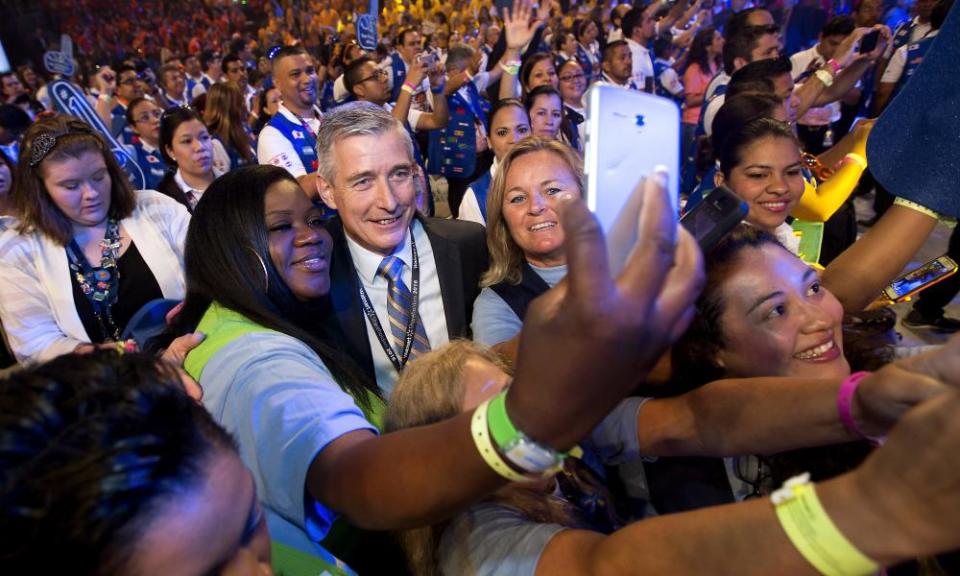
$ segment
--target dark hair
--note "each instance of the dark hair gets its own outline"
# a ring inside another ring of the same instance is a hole
[[[750,28],[757,28],[757,26],[749,24],[749,19],[752,14],[761,11],[766,11],[766,9],[761,7],[754,7],[737,12],[730,17],[725,26],[725,36],[728,42],[734,36],[738,35],[743,31]]]
[[[579,42],[582,37],[585,33],[590,23],[593,23],[597,27],[598,33],[602,28],[597,22],[591,19],[587,18],[588,19],[578,19],[574,24],[574,34],[578,42]]]
[[[187,235],[185,253],[185,271],[187,290],[184,306],[172,331],[176,335],[192,332],[213,302],[235,311],[261,326],[283,333],[300,340],[316,352],[342,388],[349,392],[359,405],[366,407],[369,400],[367,391],[380,394],[376,385],[365,378],[351,360],[329,344],[332,338],[315,335],[327,327],[328,323],[315,320],[317,315],[311,306],[300,303],[282,279],[270,256],[263,201],[269,188],[280,182],[298,183],[286,169],[269,165],[241,167],[216,179],[206,190],[195,208]],[[264,291],[264,269],[268,275]]]
[[[128,124],[132,126],[136,123],[135,121],[134,112],[137,106],[144,102],[150,102],[156,104],[154,101],[145,97],[139,97],[130,101],[128,104],[125,112],[125,116]]]
[[[724,103],[735,96],[746,93],[762,93],[774,95],[776,92],[774,82],[768,78],[756,78],[738,82],[734,84],[728,84],[728,87],[724,95],[725,99]]]
[[[545,52],[537,52],[524,60],[520,75],[521,79],[521,85],[526,91],[534,66],[544,61],[548,61],[554,66],[552,54]]]
[[[535,88],[528,93],[524,101],[524,106],[529,118],[531,109],[532,109],[537,98],[544,95],[556,97],[560,104],[561,119],[559,132],[565,137],[567,142],[571,142],[574,128],[570,123],[564,108],[563,99],[559,91],[551,85],[542,85]]]
[[[31,120],[29,115],[21,108],[12,104],[0,104],[0,128],[17,133],[23,133],[31,124]]]
[[[165,110],[161,118],[159,135],[160,141],[160,152],[167,166],[174,167],[177,165],[175,160],[171,157],[167,151],[167,147],[172,147],[174,135],[178,127],[182,124],[191,120],[196,120],[203,124],[203,118],[195,111],[191,108],[180,106]]]
[[[835,36],[838,35],[846,36],[852,33],[856,27],[854,18],[850,16],[835,16],[825,24],[820,33],[821,37]]]
[[[931,11],[930,18],[930,22],[932,30],[939,30],[942,26],[947,16],[953,5],[953,0],[939,0],[934,6]]]
[[[65,247],[73,237],[73,228],[70,221],[55,204],[46,190],[40,171],[46,162],[78,157],[85,152],[98,152],[102,155],[111,180],[111,192],[109,216],[118,220],[128,217],[136,207],[136,197],[126,173],[121,169],[109,147],[100,134],[86,122],[76,117],[67,115],[51,115],[39,119],[28,128],[24,136],[17,165],[12,198],[13,210],[20,220],[19,229],[21,233],[39,232]],[[37,166],[31,166],[34,144],[37,138],[43,135],[55,135],[56,143]]]
[[[783,101],[774,94],[771,86],[760,91],[745,92],[732,94],[728,90],[723,104],[714,116],[711,136],[699,138],[696,159],[697,169],[706,172],[716,163],[717,152],[723,148],[725,140],[731,133],[757,119],[772,116],[776,107],[782,105]]]
[[[360,83],[363,78],[361,77],[363,66],[367,63],[374,63],[374,60],[368,56],[363,56],[350,62],[346,67],[343,73],[344,82],[344,86],[348,93],[353,94],[354,87]]]
[[[621,21],[622,39],[630,39],[633,35],[634,29],[642,24],[644,12],[648,6],[643,5],[632,8],[624,15]]]
[[[778,77],[786,74],[790,74],[792,69],[790,59],[786,57],[780,57],[757,60],[746,65],[732,74],[728,89],[742,83],[752,82],[758,80],[768,80],[772,82]]]
[[[722,57],[724,70],[728,75],[732,75],[735,71],[735,59],[740,58],[747,61],[748,63],[752,61],[752,53],[759,39],[764,36],[771,33],[766,27],[760,26],[750,26],[741,30],[736,34],[728,34],[722,52]]]
[[[613,57],[613,51],[617,48],[624,46],[628,46],[628,43],[624,40],[614,40],[616,41],[609,42],[605,45],[602,51],[602,62],[610,62]]]
[[[224,57],[221,62],[222,70],[226,73],[229,64],[235,62],[239,62],[242,68],[245,68],[245,64],[242,60],[237,53],[231,52]]]
[[[405,36],[409,34],[418,32],[417,28],[408,26],[400,29],[397,34],[395,40],[394,45],[397,47],[402,46],[404,42]]]
[[[273,55],[271,59],[271,64],[273,68],[284,58],[299,55],[309,55],[306,49],[299,45],[292,46],[284,46],[278,49]]]
[[[691,44],[688,54],[688,61],[687,68],[691,64],[696,63],[700,68],[702,73],[709,74],[712,68],[708,51],[709,48],[712,43],[715,30],[712,26],[707,26],[700,29],[696,34]]]
[[[221,59],[221,55],[217,52],[210,50],[206,50],[201,53],[200,60],[203,69],[206,70],[211,61],[217,59]]]
[[[763,117],[751,121],[739,127],[723,138],[722,142],[717,151],[721,172],[729,179],[732,170],[742,162],[742,154],[745,148],[761,138],[770,137],[786,138],[800,146],[789,124],[770,118]]]
[[[0,503],[5,519],[0,525],[0,555],[9,574],[52,574],[66,570],[78,574],[126,573],[140,537],[148,530],[158,510],[204,483],[206,470],[217,454],[236,451],[232,440],[203,407],[185,394],[176,369],[145,355],[100,351],[86,355],[69,354],[14,373],[0,383]]]
[[[573,32],[569,29],[564,28],[554,33],[552,39],[552,48],[555,52],[559,53],[561,50],[563,45],[566,41],[567,35],[573,35]]]
[[[496,101],[494,104],[489,115],[489,121],[491,130],[492,130],[494,118],[499,114],[499,112],[507,108],[514,107],[522,110],[527,117],[529,125],[529,114],[523,102],[515,98],[507,98]]]
[[[130,63],[123,63],[118,66],[116,72],[118,81],[121,74],[125,72],[132,72],[139,77],[139,73],[136,67]]]
[[[670,392],[679,394],[724,377],[724,370],[716,361],[717,355],[725,346],[721,321],[725,308],[725,303],[721,297],[721,287],[736,266],[740,253],[747,248],[759,248],[765,245],[774,245],[786,250],[771,234],[746,224],[739,224],[705,257],[706,271],[706,281],[696,304],[695,314],[688,330],[672,349],[671,353],[674,388]]]
[[[673,43],[672,35],[668,32],[660,33],[654,40],[653,45],[653,50],[655,57],[662,58],[669,54],[673,53],[676,47]]]

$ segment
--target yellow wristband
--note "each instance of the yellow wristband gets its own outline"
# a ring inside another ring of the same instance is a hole
[[[845,155],[844,160],[845,161],[849,160],[850,162],[858,164],[864,170],[869,166],[865,157],[857,153],[849,153]]]
[[[861,552],[842,534],[823,508],[816,494],[815,486],[809,482],[809,473],[788,479],[783,487],[772,494],[771,499],[774,504],[778,520],[792,543],[805,559],[821,573],[827,576],[863,576],[875,573],[880,569],[879,565]]]
[[[415,90],[413,88],[406,84],[405,84],[401,87],[401,91],[405,92],[411,95],[411,96],[415,94]]]
[[[900,197],[895,197],[894,204],[914,210],[931,217],[935,219],[940,219],[942,215],[920,204]]]
[[[471,433],[478,451],[486,463],[498,474],[508,480],[515,482],[528,482],[538,480],[540,477],[528,477],[516,471],[505,462],[493,445],[488,429],[487,420],[487,412],[490,401],[489,399],[476,408],[471,423]]]

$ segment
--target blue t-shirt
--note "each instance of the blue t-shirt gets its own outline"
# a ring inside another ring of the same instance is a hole
[[[273,539],[309,553],[317,554],[317,543],[326,536],[337,514],[310,496],[305,488],[307,472],[316,455],[338,437],[356,430],[377,431],[348,393],[344,392],[313,350],[297,339],[277,332],[254,332],[240,336],[216,352],[203,368],[200,383],[204,391],[203,402],[214,418],[236,438],[242,459],[253,475],[260,500],[264,503],[270,525],[277,528]]]

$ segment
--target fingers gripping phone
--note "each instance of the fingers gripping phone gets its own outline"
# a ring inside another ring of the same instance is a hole
[[[958,264],[948,256],[944,255],[929,262],[901,276],[892,282],[883,292],[884,297],[892,302],[897,303],[910,300],[914,295],[931,286],[946,279],[956,273],[958,269]]]
[[[748,214],[748,205],[729,189],[724,186],[720,186],[711,191],[706,197],[682,217],[680,222],[695,238],[704,254],[708,254],[726,234],[730,232]]]
[[[607,84],[596,84],[588,90],[585,147],[586,203],[599,221],[606,236],[612,271],[617,273],[636,240],[635,208],[639,205],[635,194],[643,193],[637,186],[643,178],[665,174],[673,215],[678,215],[680,148],[680,111],[672,100]],[[630,229],[621,235],[623,225]]]

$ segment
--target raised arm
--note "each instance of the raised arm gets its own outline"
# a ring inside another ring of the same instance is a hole
[[[570,196],[558,202],[567,238],[569,277],[530,305],[521,339],[515,379],[507,396],[507,412],[516,427],[538,441],[559,450],[567,450],[587,434],[649,371],[668,345],[685,330],[691,307],[703,279],[700,253],[691,237],[676,226],[665,191],[661,188],[646,197],[641,215],[638,247],[617,280],[611,280],[599,225],[582,202]],[[317,499],[346,516],[353,523],[363,528],[396,529],[439,520],[494,491],[505,482],[484,463],[471,438],[469,413],[444,422],[377,437],[366,431],[351,432],[336,439],[317,454],[308,471],[306,487]],[[582,386],[587,380],[609,383],[602,388]],[[551,410],[543,410],[548,397]]]

